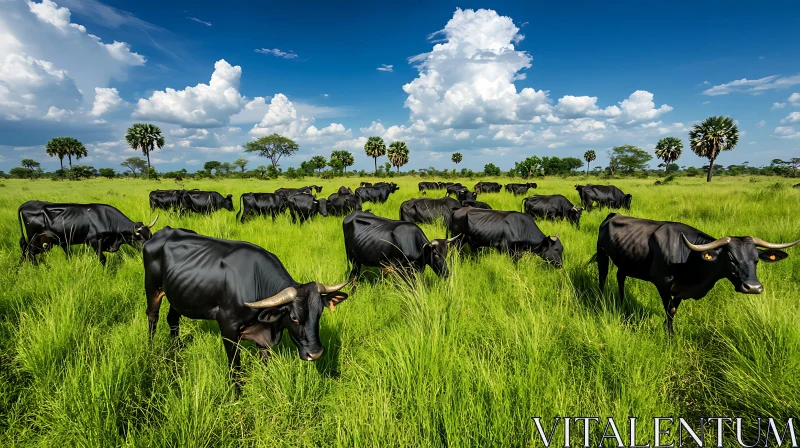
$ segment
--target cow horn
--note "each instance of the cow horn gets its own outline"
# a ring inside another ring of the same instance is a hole
[[[156,223],[159,217],[159,215],[156,216],[156,217],[147,227],[151,229]]]
[[[693,244],[686,238],[684,234],[681,234],[682,237],[686,246],[693,251],[698,252],[702,252],[718,248],[726,245],[730,243],[731,239],[730,237],[724,237],[716,240],[710,243],[697,245]]]
[[[559,238],[559,234],[558,233],[554,236],[549,238],[551,239],[551,240],[555,242],[556,240],[557,242]]]
[[[268,308],[283,305],[293,301],[297,296],[297,290],[293,287],[287,287],[273,296],[256,302],[249,303],[245,303],[246,306],[253,308]]]
[[[327,294],[337,292],[346,286],[351,282],[349,280],[345,282],[337,285],[327,286],[321,283],[316,283],[319,294]]]
[[[800,244],[800,239],[796,241],[789,243],[770,243],[760,239],[756,237],[751,237],[756,246],[769,249],[782,249],[791,247]]]
[[[460,234],[446,240],[447,243],[449,244],[453,242],[457,239],[461,237],[461,234]]]
[[[433,247],[437,247],[439,243],[439,241],[437,240],[432,240],[434,241],[430,241],[429,244]]]

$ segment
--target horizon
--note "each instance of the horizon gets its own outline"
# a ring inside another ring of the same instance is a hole
[[[481,171],[488,162],[506,171],[529,156],[577,157],[591,149],[597,153],[596,166],[607,165],[606,151],[618,145],[637,145],[652,155],[657,140],[674,135],[685,143],[678,165],[701,167],[709,161],[690,152],[687,136],[691,126],[712,115],[734,117],[741,132],[738,147],[722,153],[714,164],[764,166],[774,159],[800,158],[800,70],[795,49],[800,33],[792,26],[800,5],[777,3],[765,6],[741,3],[724,9],[684,2],[643,6],[636,3],[545,5],[511,3],[376,5],[371,3],[264,5],[222,9],[210,2],[135,3],[89,0],[0,0],[0,61],[0,169],[7,172],[25,158],[35,159],[47,172],[57,169],[60,161],[45,154],[44,145],[51,137],[72,136],[84,142],[89,155],[75,164],[119,170],[124,158],[145,156],[124,143],[125,130],[136,121],[157,124],[163,131],[167,146],[150,154],[156,171],[200,170],[206,161],[230,162],[244,156],[253,166],[269,164],[267,160],[244,152],[244,143],[275,132],[296,140],[301,150],[280,163],[284,171],[316,155],[330,156],[331,150],[346,149],[356,157],[351,170],[371,170],[374,161],[363,150],[367,136],[407,142],[411,161],[402,170],[455,168],[449,154],[460,151],[464,160],[456,167]],[[713,13],[717,19],[695,26],[696,19]]]

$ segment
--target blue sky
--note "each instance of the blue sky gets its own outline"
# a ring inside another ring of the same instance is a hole
[[[636,144],[651,152],[659,137],[679,136],[687,147],[678,164],[700,166],[704,163],[688,150],[687,134],[691,125],[710,115],[730,115],[738,121],[742,135],[737,148],[719,158],[720,163],[768,164],[772,158],[800,157],[800,59],[798,55],[800,5],[795,2],[764,3],[676,2],[657,6],[638,2],[420,2],[391,4],[387,2],[293,2],[279,3],[178,1],[0,0],[0,169],[7,170],[32,157],[51,170],[59,163],[43,154],[47,139],[66,134],[82,139],[91,155],[80,163],[116,169],[124,158],[138,155],[124,144],[124,130],[135,121],[158,123],[166,135],[167,147],[152,154],[157,170],[199,169],[206,160],[230,161],[242,156],[242,143],[276,131],[298,141],[302,151],[281,164],[292,167],[316,154],[328,156],[333,149],[351,149],[358,169],[373,166],[362,150],[366,137],[380,134],[386,141],[405,140],[411,150],[411,162],[404,169],[451,166],[450,153],[460,150],[465,158],[460,166],[478,170],[491,161],[506,170],[528,155],[581,156],[588,148],[596,151],[601,165],[608,149],[619,144]],[[253,167],[267,162],[247,154]]]

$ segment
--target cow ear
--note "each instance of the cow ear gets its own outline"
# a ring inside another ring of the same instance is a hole
[[[701,253],[701,258],[705,261],[714,261],[717,259],[718,255],[718,251],[716,250],[708,250],[710,251],[705,251]]]
[[[344,301],[348,296],[348,294],[341,292],[338,292],[324,295],[323,298],[324,305],[329,308],[333,313],[334,307]]]
[[[277,322],[286,312],[285,307],[279,307],[275,308],[267,308],[262,311],[258,316],[258,320],[265,323],[272,324]]]
[[[780,250],[774,249],[767,249],[765,250],[760,250],[758,255],[761,260],[769,263],[774,262],[780,261],[790,256],[785,252]]]

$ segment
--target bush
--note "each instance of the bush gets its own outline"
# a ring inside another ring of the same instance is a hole
[[[326,170],[322,172],[320,176],[321,179],[332,179],[337,176],[336,175],[333,170]]]

